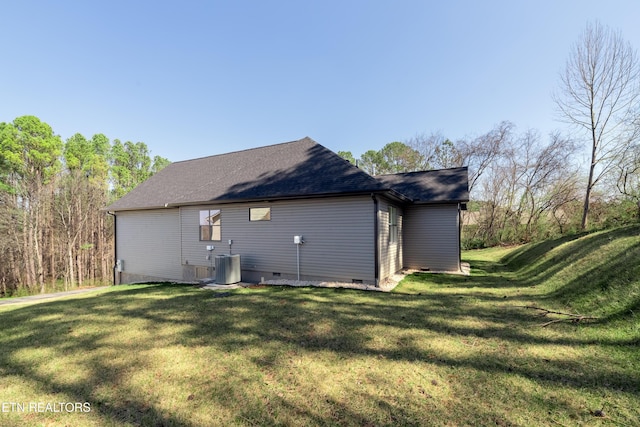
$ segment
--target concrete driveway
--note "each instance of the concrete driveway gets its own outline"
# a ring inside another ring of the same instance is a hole
[[[100,287],[86,288],[69,291],[55,293],[41,294],[23,297],[10,298],[4,299],[0,299],[0,306],[8,305],[13,304],[25,304],[37,302],[44,300],[53,299],[92,292],[110,287],[108,286],[104,286]]]

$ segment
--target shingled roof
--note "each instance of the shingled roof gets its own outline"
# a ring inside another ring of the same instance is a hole
[[[468,167],[459,167],[455,168],[381,175],[375,177],[387,188],[390,188],[408,197],[415,203],[469,202],[468,177]]]
[[[328,149],[309,138],[305,138],[295,141],[196,159],[172,163],[105,209],[111,211],[130,210],[215,202],[222,203],[231,202],[319,196],[338,194],[378,192],[384,190],[380,182]]]
[[[190,160],[172,163],[105,209],[109,211],[135,210],[198,204],[266,200],[351,194],[386,193],[407,201],[415,200],[426,201],[430,198],[435,202],[442,201],[451,196],[464,199],[466,188],[466,169],[462,168],[454,177],[460,181],[456,187],[448,172],[434,171],[372,177],[325,147],[307,137],[295,141]],[[401,175],[408,175],[405,183]]]

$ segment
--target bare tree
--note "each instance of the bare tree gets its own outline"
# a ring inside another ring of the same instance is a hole
[[[563,212],[568,204],[574,201],[576,174],[575,167],[565,161],[575,152],[575,146],[571,140],[558,134],[550,134],[548,142],[543,143],[537,131],[529,130],[519,136],[515,136],[504,140],[498,157],[487,166],[485,177],[480,182],[483,198],[480,211],[477,236],[490,244],[500,242],[526,242],[545,238],[554,233],[548,224],[555,219],[561,232],[565,222]]]
[[[473,190],[484,173],[505,154],[507,147],[511,142],[514,125],[507,121],[503,121],[486,133],[472,139],[463,139],[453,142],[446,138],[439,132],[428,134],[419,134],[406,141],[406,145],[410,146],[422,156],[425,169],[469,166],[469,191]]]
[[[422,157],[422,165],[424,169],[436,169],[449,168],[463,166],[462,161],[461,154],[457,146],[453,142],[446,138],[439,132],[433,132],[430,134],[418,134],[404,142],[409,146],[419,153]]]
[[[469,190],[470,192],[475,188],[478,181],[486,171],[504,155],[511,142],[514,125],[511,122],[505,121],[497,125],[490,131],[472,140],[461,140],[456,143],[460,165],[467,165],[469,168]]]
[[[524,236],[525,241],[529,240],[534,233],[533,230],[547,214],[551,212],[555,214],[567,204],[571,202],[574,191],[577,174],[574,166],[568,160],[576,151],[573,141],[563,137],[557,133],[550,135],[548,144],[541,144],[538,134],[529,130],[520,141],[520,157],[518,170],[522,171],[519,177],[522,194],[518,208],[520,222],[525,225]]]
[[[637,207],[636,215],[639,220],[640,218],[640,144],[636,144],[628,147],[623,157],[622,161],[616,164],[617,174],[616,186],[619,192],[625,197],[634,201]]]
[[[622,37],[619,33],[595,23],[588,25],[578,42],[572,46],[565,70],[561,77],[560,91],[553,96],[561,119],[575,126],[584,133],[585,144],[589,140],[590,154],[589,170],[584,202],[581,226],[584,230],[587,226],[591,193],[595,185],[610,172],[622,155],[626,147],[637,138],[639,129],[637,117],[640,107],[640,75],[636,51]]]

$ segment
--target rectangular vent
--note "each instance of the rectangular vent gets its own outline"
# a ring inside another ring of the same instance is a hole
[[[280,277],[281,275],[281,273],[279,272],[274,272],[271,274],[275,277]]]
[[[357,284],[361,284],[364,282],[360,279],[352,279],[352,283]]]

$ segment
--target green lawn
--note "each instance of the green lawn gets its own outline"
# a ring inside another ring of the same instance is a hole
[[[462,256],[473,265],[471,277],[419,273],[407,278],[390,294],[340,289],[261,287],[220,292],[167,284],[111,287],[105,292],[61,300],[0,308],[0,426],[178,425],[183,426],[240,425],[444,425],[555,426],[640,425],[640,227],[630,227],[521,247],[466,252]],[[541,318],[538,312],[523,305],[597,316],[598,320],[556,323],[544,328],[539,325],[558,316]],[[29,403],[88,402],[91,412],[29,412]],[[24,413],[15,404],[25,404]]]

